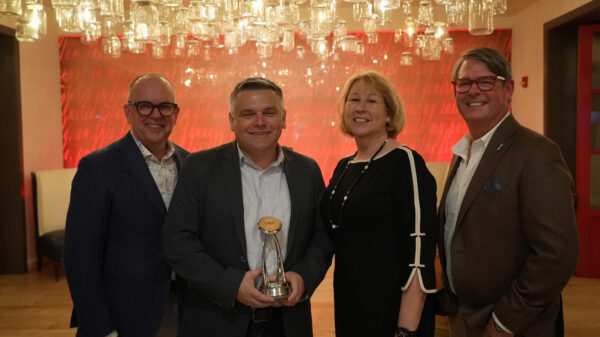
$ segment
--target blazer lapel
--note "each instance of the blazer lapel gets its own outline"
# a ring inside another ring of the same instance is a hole
[[[184,161],[187,157],[188,153],[187,153],[182,149],[177,146],[178,145],[173,144],[173,145],[175,149],[174,158],[176,163],[178,175],[180,172]]]
[[[143,157],[130,132],[129,132],[118,142],[118,148],[120,151],[120,158],[127,170],[132,180],[136,181],[140,188],[150,199],[155,205],[162,217],[166,212],[166,208],[159,190],[149,170]]]
[[[283,146],[281,151],[284,151],[284,169],[290,197],[290,204],[291,210],[289,227],[286,250],[286,256],[289,256],[298,226],[299,217],[297,204],[304,202],[300,192],[306,189],[302,186],[303,182],[298,178],[302,175],[298,170],[299,168],[295,165],[294,160],[291,155],[286,155],[287,150]]]
[[[236,143],[235,141],[228,144],[222,155],[222,175],[224,182],[224,187],[227,198],[234,222],[234,226],[243,251],[247,251],[245,236],[243,197],[241,174],[239,163],[239,156]]]
[[[497,165],[499,160],[510,146],[512,142],[511,136],[516,132],[519,125],[513,117],[509,115],[498,128],[492,137],[481,159],[477,168],[465,193],[457,219],[456,228],[460,226],[465,215],[470,206],[483,187],[485,183]]]

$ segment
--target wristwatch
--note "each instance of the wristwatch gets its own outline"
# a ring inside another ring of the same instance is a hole
[[[397,336],[400,337],[417,337],[417,331],[410,331],[407,329],[403,327],[398,327],[397,332]]]

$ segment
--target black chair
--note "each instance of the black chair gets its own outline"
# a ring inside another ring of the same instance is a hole
[[[66,217],[69,203],[71,184],[76,169],[59,169],[55,170],[42,170],[32,172],[32,184],[34,204],[35,220],[37,263],[38,271],[41,271],[44,256],[52,261],[56,280],[58,281],[60,274],[60,269],[63,259],[64,242]]]

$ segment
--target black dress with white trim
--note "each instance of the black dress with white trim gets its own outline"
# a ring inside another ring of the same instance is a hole
[[[335,247],[334,291],[336,335],[340,337],[361,336],[393,336],[396,331],[402,292],[414,277],[418,278],[421,289],[428,293],[435,293],[435,238],[437,223],[435,219],[436,195],[436,186],[434,178],[429,172],[422,157],[404,145],[372,161],[368,169],[362,173],[365,162],[350,163],[341,180],[340,177],[350,158],[344,158],[338,163],[321,204],[321,214],[325,224],[335,223],[337,228],[330,228]],[[433,336],[435,326],[432,308],[426,303],[419,329],[419,336]],[[352,189],[340,212],[342,199],[352,185]],[[333,184],[337,185],[336,192],[330,200]]]

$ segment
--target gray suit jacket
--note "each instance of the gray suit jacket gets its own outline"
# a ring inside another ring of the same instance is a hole
[[[556,336],[561,334],[562,321],[560,293],[573,273],[577,262],[579,246],[572,197],[573,181],[558,146],[548,139],[520,125],[511,115],[496,130],[471,180],[460,208],[451,249],[453,282],[460,306],[457,317],[463,318],[474,328],[484,328],[493,311],[504,325],[519,336]],[[447,285],[445,249],[444,244],[445,206],[446,196],[460,159],[454,156],[440,206],[439,252],[441,256],[444,280]]]
[[[192,154],[184,165],[163,230],[163,248],[165,257],[177,273],[187,281],[181,311],[179,336],[219,336],[228,337],[245,336],[249,325],[250,308],[236,301],[235,297],[244,275],[249,269],[246,253],[241,175],[237,145],[233,142],[212,149]],[[295,271],[303,277],[307,296],[311,295],[323,278],[331,262],[332,245],[318,214],[318,201],[324,190],[324,183],[318,166],[314,160],[283,148],[285,158],[283,163],[291,200],[291,214],[286,256],[284,267],[287,271]],[[310,301],[305,299],[293,307],[283,307],[283,320],[287,337],[312,335]]]
[[[135,336],[154,337],[159,327],[167,304],[171,271],[161,254],[161,228],[167,211],[159,190],[133,137],[128,132],[125,136],[111,144],[82,158],[72,184],[71,195],[66,224],[64,260],[67,279],[74,305],[71,325],[79,327],[77,336],[94,337],[104,337],[114,329],[118,330],[121,337]],[[189,153],[175,145],[175,160],[179,169]]]

